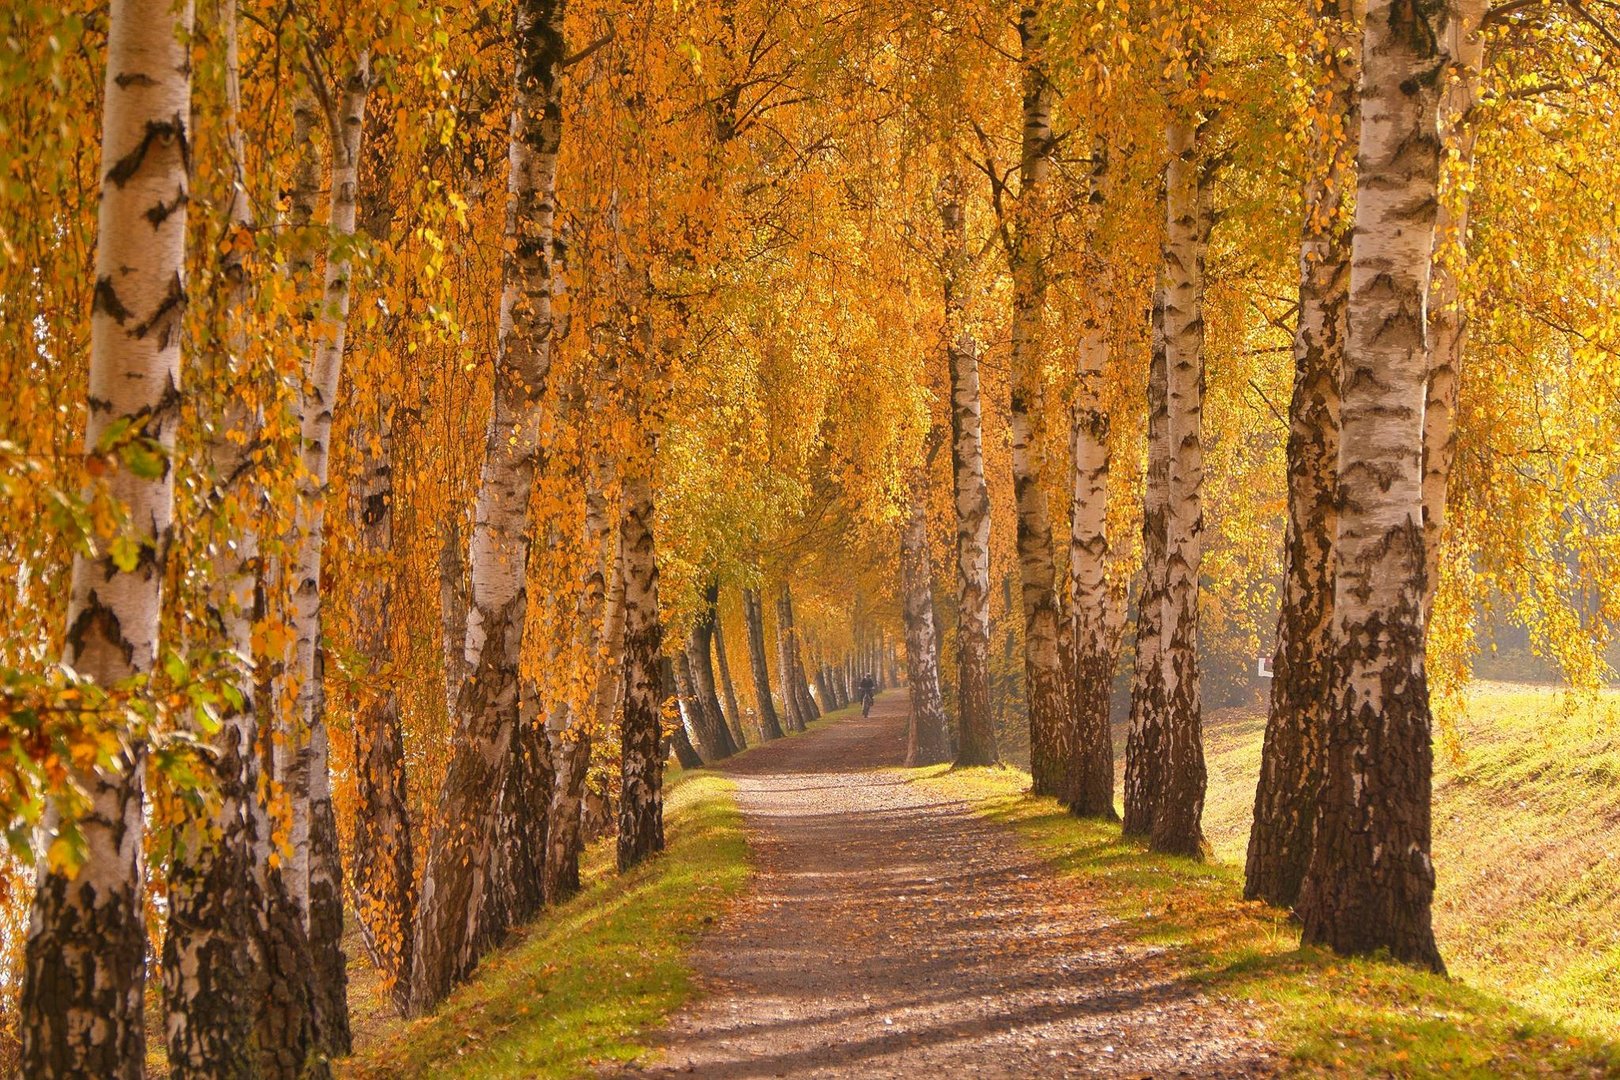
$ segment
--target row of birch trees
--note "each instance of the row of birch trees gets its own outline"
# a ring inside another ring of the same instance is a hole
[[[852,704],[862,677],[908,687],[910,763],[1028,761],[1034,790],[1170,853],[1203,855],[1203,704],[1215,666],[1276,646],[1247,892],[1298,913],[1307,941],[1440,967],[1430,923],[1429,792],[1435,721],[1466,677],[1482,602],[1497,596],[1574,681],[1595,686],[1617,615],[1610,498],[1614,324],[1607,236],[1615,206],[1608,25],[1578,4],[1167,1],[1140,8],[1072,0],[677,5],[526,0],[501,5],[137,0],[25,3],[7,15],[0,302],[18,333],[1,345],[0,482],[14,511],[0,538],[17,572],[1,598],[8,862],[1,997],[25,1075],[141,1075],[149,995],[160,994],[168,1069],[177,1076],[322,1076],[350,1047],[344,926],[352,921],[403,1015],[431,1011],[510,930],[578,890],[584,844],[610,833],[623,870],[662,849],[665,760],[709,764]],[[1125,697],[1123,767],[1116,770],[1114,698]]]

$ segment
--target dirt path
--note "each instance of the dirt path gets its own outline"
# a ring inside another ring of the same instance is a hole
[[[1247,1077],[1271,1073],[1253,1023],[1181,981],[1167,956],[1128,940],[1020,844],[1015,835],[874,767],[900,764],[904,750],[905,695],[892,693],[880,700],[872,718],[851,720],[750,752],[724,770],[736,779],[759,869],[751,894],[699,945],[695,960],[703,993],[657,1037],[663,1053],[633,1075],[695,1075],[708,1078],[799,1077],[1045,1077],[1060,1076]]]

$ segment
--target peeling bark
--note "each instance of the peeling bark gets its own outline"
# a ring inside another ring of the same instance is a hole
[[[1106,318],[1111,310],[1110,283],[1104,280],[1096,292],[1095,307],[1080,341],[1078,384],[1071,429],[1072,488],[1069,555],[1069,615],[1066,628],[1072,746],[1067,751],[1071,765],[1058,800],[1079,816],[1116,819],[1113,801],[1113,747],[1109,711],[1115,657],[1108,619],[1109,602],[1106,569],[1109,547],[1107,533],[1107,488],[1109,465],[1109,421],[1101,398],[1109,364]]]
[[[985,476],[982,442],[982,412],[977,347],[964,324],[962,295],[967,259],[961,195],[954,184],[943,195],[940,208],[946,239],[944,307],[951,383],[952,452],[956,530],[958,604],[957,677],[958,741],[956,761],[957,766],[990,765],[999,759],[990,700],[989,652],[990,648],[989,582],[990,504]]]
[[[1044,17],[1037,2],[1022,5],[1019,20],[1023,99],[1019,197],[1015,229],[1008,254],[1013,283],[1011,342],[1011,454],[1017,517],[1017,540],[1024,625],[1024,666],[1033,793],[1054,796],[1065,790],[1070,762],[1064,754],[1069,718],[1059,635],[1059,616],[1049,503],[1042,481],[1045,471],[1045,414],[1042,337],[1047,287],[1044,246],[1048,239],[1049,183],[1054,145],[1052,118],[1055,95],[1047,68]]]
[[[247,315],[254,291],[242,249],[233,244],[220,256],[218,277],[225,338],[213,394],[223,400],[212,408],[204,454],[213,487],[209,502],[224,521],[242,520],[243,525],[222,525],[223,536],[215,543],[207,597],[207,627],[242,704],[225,710],[210,742],[212,776],[218,800],[211,814],[176,825],[173,856],[167,869],[167,921],[162,964],[168,1060],[172,1077],[249,1077],[255,1075],[254,1015],[267,990],[258,921],[263,901],[264,867],[258,863],[259,841],[270,829],[260,801],[252,637],[259,541],[255,520],[259,490],[246,474],[250,448],[261,427],[261,417],[232,384],[244,373],[232,370],[230,358],[247,354]],[[239,50],[234,0],[220,4],[220,35],[224,41],[227,144],[236,175],[226,217],[236,229],[252,228],[251,208],[242,181],[246,144],[239,124],[240,102]]]

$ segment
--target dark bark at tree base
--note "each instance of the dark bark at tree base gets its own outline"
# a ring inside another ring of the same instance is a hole
[[[309,925],[312,997],[317,1045],[321,1052],[332,1057],[347,1056],[353,1048],[348,1006],[347,959],[342,949],[343,911],[341,868],[338,859],[338,835],[330,799],[313,804],[311,814],[311,860],[328,862],[328,872],[311,876]]]
[[[1114,658],[1112,654],[1074,651],[1069,667],[1072,674],[1070,692],[1070,713],[1075,742],[1074,755],[1060,800],[1075,816],[1115,821],[1119,818],[1114,805],[1113,778],[1113,746],[1109,712]]]
[[[270,869],[267,874],[259,944],[268,991],[255,1018],[258,1076],[275,1080],[321,1080],[332,1075],[324,1057],[318,1050],[311,974],[313,969],[308,940],[302,919],[278,869]]]
[[[767,741],[783,737],[784,733],[773,702],[767,660],[762,602],[756,590],[747,588],[743,591],[744,611],[751,673],[757,701],[762,738]]]
[[[139,1078],[145,1075],[144,991],[146,935],[139,893],[131,889],[98,897],[93,886],[52,873],[43,876],[36,894],[25,956],[21,1054],[22,1075],[30,1077],[94,1076]],[[70,1021],[92,1016],[114,1029],[92,1040],[90,1031],[70,1025]]]

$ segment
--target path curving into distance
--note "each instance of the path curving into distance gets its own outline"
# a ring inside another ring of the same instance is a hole
[[[1247,1077],[1272,1075],[1266,1044],[1236,1003],[1213,1000],[1185,980],[1164,951],[1132,942],[1010,832],[881,769],[903,761],[906,707],[904,692],[880,699],[870,719],[853,718],[753,750],[722,767],[736,782],[758,868],[748,895],[699,944],[693,957],[701,993],[652,1038],[659,1052],[620,1076],[929,1078],[988,1077]]]

